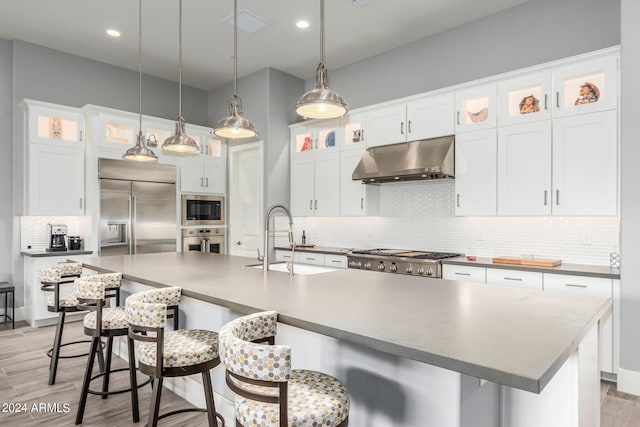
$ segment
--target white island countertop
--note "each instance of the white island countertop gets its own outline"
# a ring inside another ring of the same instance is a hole
[[[189,252],[100,257],[80,260],[88,268],[102,272],[122,272],[125,279],[156,287],[179,286],[183,288],[183,295],[245,313],[268,309],[278,311],[280,322],[365,346],[369,348],[433,365],[518,389],[539,393],[577,348],[585,336],[610,308],[610,301],[605,298],[467,283],[346,269],[314,275],[296,275],[292,277],[285,273],[242,267],[247,264],[256,264],[256,259],[223,255]]]

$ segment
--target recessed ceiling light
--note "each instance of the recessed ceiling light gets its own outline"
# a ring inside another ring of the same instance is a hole
[[[107,29],[106,32],[109,36],[113,37],[117,37],[116,38],[121,36],[121,33],[118,31],[114,29]]]
[[[296,23],[296,27],[301,29],[305,29],[309,27],[309,22],[305,20],[301,20],[297,22]]]

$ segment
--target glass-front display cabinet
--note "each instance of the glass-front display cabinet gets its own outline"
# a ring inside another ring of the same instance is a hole
[[[365,135],[366,113],[356,113],[342,119],[341,124],[344,140],[342,147],[342,149],[364,149],[366,145]]]
[[[487,84],[456,92],[455,97],[456,113],[455,122],[455,128],[456,132],[484,129],[496,127],[496,106],[497,84]]]
[[[318,151],[338,149],[340,136],[340,120],[330,120],[310,124],[305,126],[292,129],[291,135],[292,155],[297,156],[309,154]]]
[[[25,110],[25,120],[28,124],[29,133],[28,137],[30,142],[49,143],[67,145],[83,142],[84,138],[83,132],[84,128],[84,120],[81,111],[75,108],[55,105],[36,101],[26,100],[23,103]]]
[[[542,72],[502,81],[498,84],[498,122],[501,126],[505,125],[537,121],[551,118],[551,72]]]

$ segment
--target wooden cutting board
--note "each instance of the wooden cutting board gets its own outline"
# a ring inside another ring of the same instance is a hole
[[[557,259],[543,259],[539,258],[529,259],[522,259],[518,257],[495,257],[497,258],[492,258],[492,262],[498,264],[526,265],[527,266],[550,267],[554,267],[561,264],[561,260]]]

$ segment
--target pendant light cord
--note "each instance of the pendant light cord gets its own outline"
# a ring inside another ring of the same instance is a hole
[[[182,91],[182,87],[181,89],[182,83],[182,0],[180,0],[179,3],[179,119],[182,119],[181,97]]]
[[[234,0],[234,95],[237,95],[237,64],[238,60],[237,55],[237,0]]]
[[[142,10],[142,0],[139,0],[139,41],[138,45],[139,67],[139,132],[142,133],[142,71],[141,50],[142,28],[142,16],[141,18]]]
[[[320,58],[320,62],[324,64],[325,60],[324,51],[324,0],[320,0],[320,36],[321,34],[320,41],[320,52],[321,56]]]

